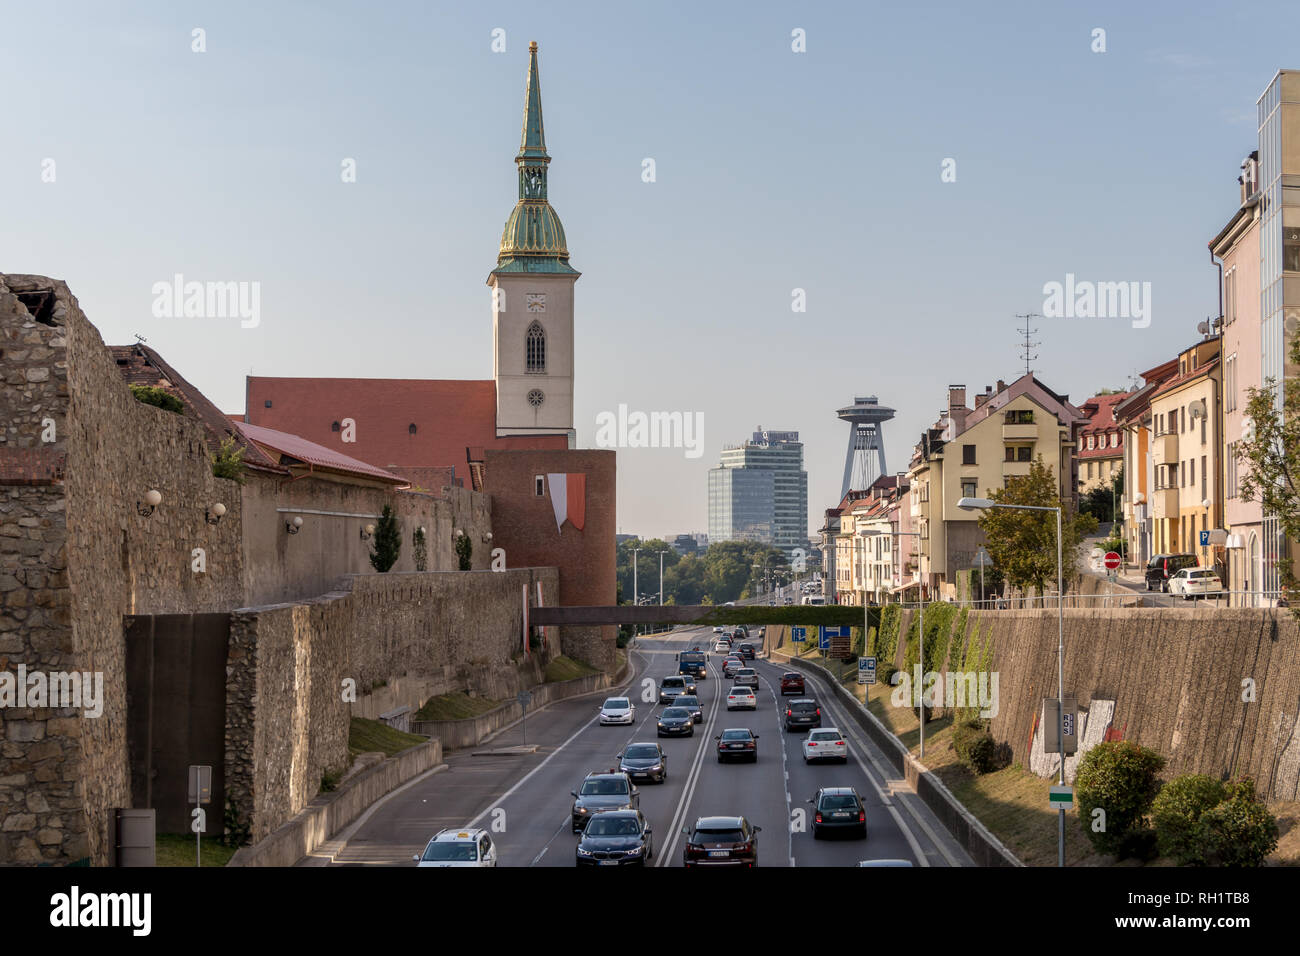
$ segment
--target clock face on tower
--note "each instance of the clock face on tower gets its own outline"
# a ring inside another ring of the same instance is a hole
[[[541,293],[528,293],[526,296],[526,303],[527,311],[531,313],[546,313],[546,295]]]

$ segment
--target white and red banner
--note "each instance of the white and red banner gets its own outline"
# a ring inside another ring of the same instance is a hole
[[[557,531],[562,531],[563,524],[567,519],[578,530],[583,530],[585,522],[585,473],[548,473],[547,477],[553,509],[557,524]]]
[[[523,639],[524,656],[529,656],[529,598],[527,585],[525,582],[522,586]]]

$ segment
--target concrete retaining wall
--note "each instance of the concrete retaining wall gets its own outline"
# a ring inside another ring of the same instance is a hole
[[[399,786],[442,762],[442,747],[439,741],[431,740],[394,756],[357,774],[331,793],[318,796],[303,810],[256,845],[239,849],[228,866],[292,866],[361,815],[368,807]]]

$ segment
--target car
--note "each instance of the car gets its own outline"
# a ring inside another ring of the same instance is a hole
[[[618,756],[620,763],[618,769],[634,781],[644,779],[662,783],[666,782],[668,771],[668,756],[657,742],[636,742],[628,745]]]
[[[832,727],[811,730],[808,735],[800,744],[805,765],[815,760],[837,760],[842,763],[847,763],[849,758],[847,742],[838,729]]]
[[[820,789],[808,802],[814,806],[814,814],[811,827],[814,840],[832,832],[846,832],[865,840],[867,836],[865,809],[862,800],[853,787],[826,787]]]
[[[618,810],[597,814],[587,822],[575,851],[576,865],[645,865],[653,856],[652,828],[640,810]]]
[[[498,858],[496,848],[486,830],[473,828],[459,830],[452,828],[439,830],[428,842],[423,853],[412,857],[418,867],[496,867]]]
[[[1218,595],[1224,591],[1222,582],[1216,570],[1205,568],[1183,568],[1175,573],[1168,581],[1168,590],[1170,594],[1181,594],[1185,600],[1199,596]]]
[[[793,605],[793,598],[787,596],[782,603],[786,606]]]
[[[671,703],[679,694],[696,694],[696,688],[694,679],[686,675],[668,675],[661,680],[659,690],[659,703]]]
[[[745,709],[756,710],[757,699],[753,689],[747,686],[738,685],[733,687],[728,693],[726,710]]]
[[[757,742],[759,735],[752,733],[748,728],[729,728],[714,736],[717,743],[717,757],[719,764],[733,757],[747,758],[752,762],[757,762]]]
[[[1199,566],[1195,554],[1183,553],[1180,554],[1158,554],[1149,559],[1144,571],[1145,586],[1147,591],[1156,590],[1165,592],[1169,591],[1169,581],[1180,569]]]
[[[714,646],[714,653],[728,653],[730,650],[730,643],[723,640],[718,640]]]
[[[733,679],[735,684],[747,686],[756,690],[759,685],[759,678],[756,670],[751,667],[743,667],[738,669],[734,672]]]
[[[783,717],[784,730],[788,732],[797,729],[815,729],[821,727],[821,714],[820,707],[815,699],[805,697],[794,699],[788,702],[786,711]]]
[[[674,702],[674,707],[681,707],[688,710],[692,715],[694,724],[698,724],[702,722],[703,716],[702,708],[696,695],[679,695]]]
[[[612,725],[633,724],[635,720],[635,706],[628,697],[612,697],[606,699],[601,708],[599,718],[599,725]]]
[[[804,676],[797,672],[790,671],[782,674],[780,688],[782,697],[788,693],[802,694],[806,693]]]
[[[825,606],[825,600],[822,595],[810,595],[802,598],[801,605],[814,606]]]
[[[726,629],[722,626],[714,626],[711,631],[715,634],[726,634]]]
[[[739,655],[742,659],[751,660],[755,659],[755,647],[750,643],[741,643],[737,650]]]
[[[723,676],[729,678],[733,677],[736,671],[745,666],[743,659],[736,656],[730,656],[723,661]]]
[[[706,865],[757,866],[758,835],[763,828],[751,825],[744,816],[711,816],[698,818],[693,827],[683,827],[682,832],[686,837],[683,847],[683,866],[688,867]]]
[[[731,635],[733,642],[748,639],[748,632],[746,627],[742,625],[736,628]]]
[[[626,773],[612,770],[608,772],[596,772],[588,773],[579,789],[570,793],[574,798],[571,808],[571,824],[574,832],[582,832],[592,815],[612,810],[639,809],[639,792]]]
[[[859,861],[857,867],[913,867],[914,863],[910,860],[900,859],[873,859]]]
[[[657,723],[657,736],[693,736],[695,721],[691,712],[685,707],[670,706],[663,711]]]

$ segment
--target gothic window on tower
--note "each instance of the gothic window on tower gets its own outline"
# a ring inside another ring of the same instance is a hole
[[[526,332],[526,373],[545,374],[546,370],[546,344],[545,333],[539,323],[533,321]]]
[[[530,406],[534,408],[538,408],[544,403],[544,395],[542,391],[537,389],[533,389],[528,392],[527,396],[527,400]]]

